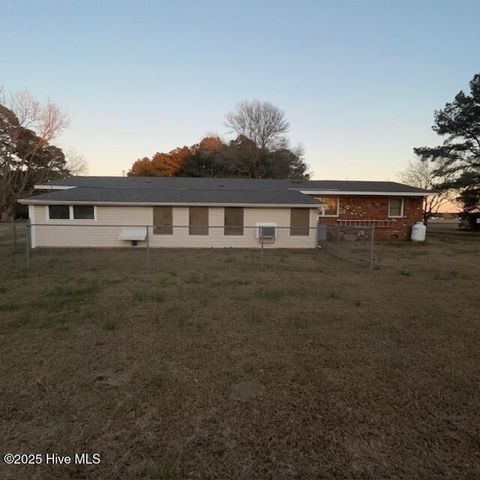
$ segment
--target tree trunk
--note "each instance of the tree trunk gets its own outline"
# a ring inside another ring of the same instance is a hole
[[[424,212],[423,215],[423,222],[426,227],[428,226],[428,222],[431,216],[431,214],[426,212]]]
[[[1,206],[0,209],[0,220],[6,220],[10,217],[12,210],[11,206]]]

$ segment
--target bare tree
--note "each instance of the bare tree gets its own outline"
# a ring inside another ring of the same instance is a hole
[[[28,129],[33,130],[39,139],[38,144],[41,146],[47,144],[51,141],[68,126],[69,122],[67,114],[63,111],[54,103],[49,100],[43,105],[34,98],[27,89],[11,94],[9,107],[17,117],[19,126]]]
[[[42,105],[26,89],[12,94],[8,97],[4,89],[0,89],[0,218],[7,218],[12,213],[18,198],[22,195],[30,193],[34,183],[43,182],[55,177],[69,175],[65,163],[65,158],[61,149],[49,143],[68,126],[68,117],[57,105],[50,101]]]
[[[262,102],[258,100],[248,101],[244,100],[237,105],[235,111],[226,115],[226,125],[230,130],[251,140],[262,150],[274,151],[288,147],[288,140],[285,135],[289,129],[289,124],[286,119],[283,111],[269,102]]]
[[[429,196],[425,197],[423,207],[423,216],[425,225],[427,225],[429,219],[439,212],[440,208],[450,203],[455,203],[457,194],[453,189],[445,187],[452,179],[445,173],[440,175],[440,170],[434,167],[428,162],[419,158],[410,163],[406,170],[398,174],[403,182],[432,192]]]
[[[73,148],[69,148],[65,153],[66,167],[70,174],[74,176],[81,175],[85,175],[88,173],[88,169],[87,162],[84,156]]]

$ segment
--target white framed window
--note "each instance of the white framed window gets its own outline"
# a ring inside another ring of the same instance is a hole
[[[77,205],[73,206],[73,219],[95,219],[95,209],[93,205]]]
[[[96,207],[93,205],[48,205],[48,220],[96,220]]]
[[[400,197],[391,197],[390,199],[389,197],[388,208],[388,217],[391,218],[403,218],[404,210],[404,198]]]
[[[70,207],[67,205],[49,205],[48,208],[49,219],[67,219],[67,220],[71,218],[70,213]]]
[[[320,207],[320,216],[329,217],[339,217],[339,211],[340,201],[339,197],[329,196],[323,197],[319,197],[315,196],[314,198],[319,201],[325,204],[324,207]]]

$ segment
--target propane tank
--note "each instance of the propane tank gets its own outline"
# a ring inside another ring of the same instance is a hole
[[[411,240],[414,241],[425,241],[426,235],[426,227],[422,222],[418,222],[412,226],[411,233]]]

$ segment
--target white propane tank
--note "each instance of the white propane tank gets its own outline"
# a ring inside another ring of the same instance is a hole
[[[411,233],[411,240],[414,241],[425,241],[426,235],[426,227],[422,222],[418,222],[412,226]]]

